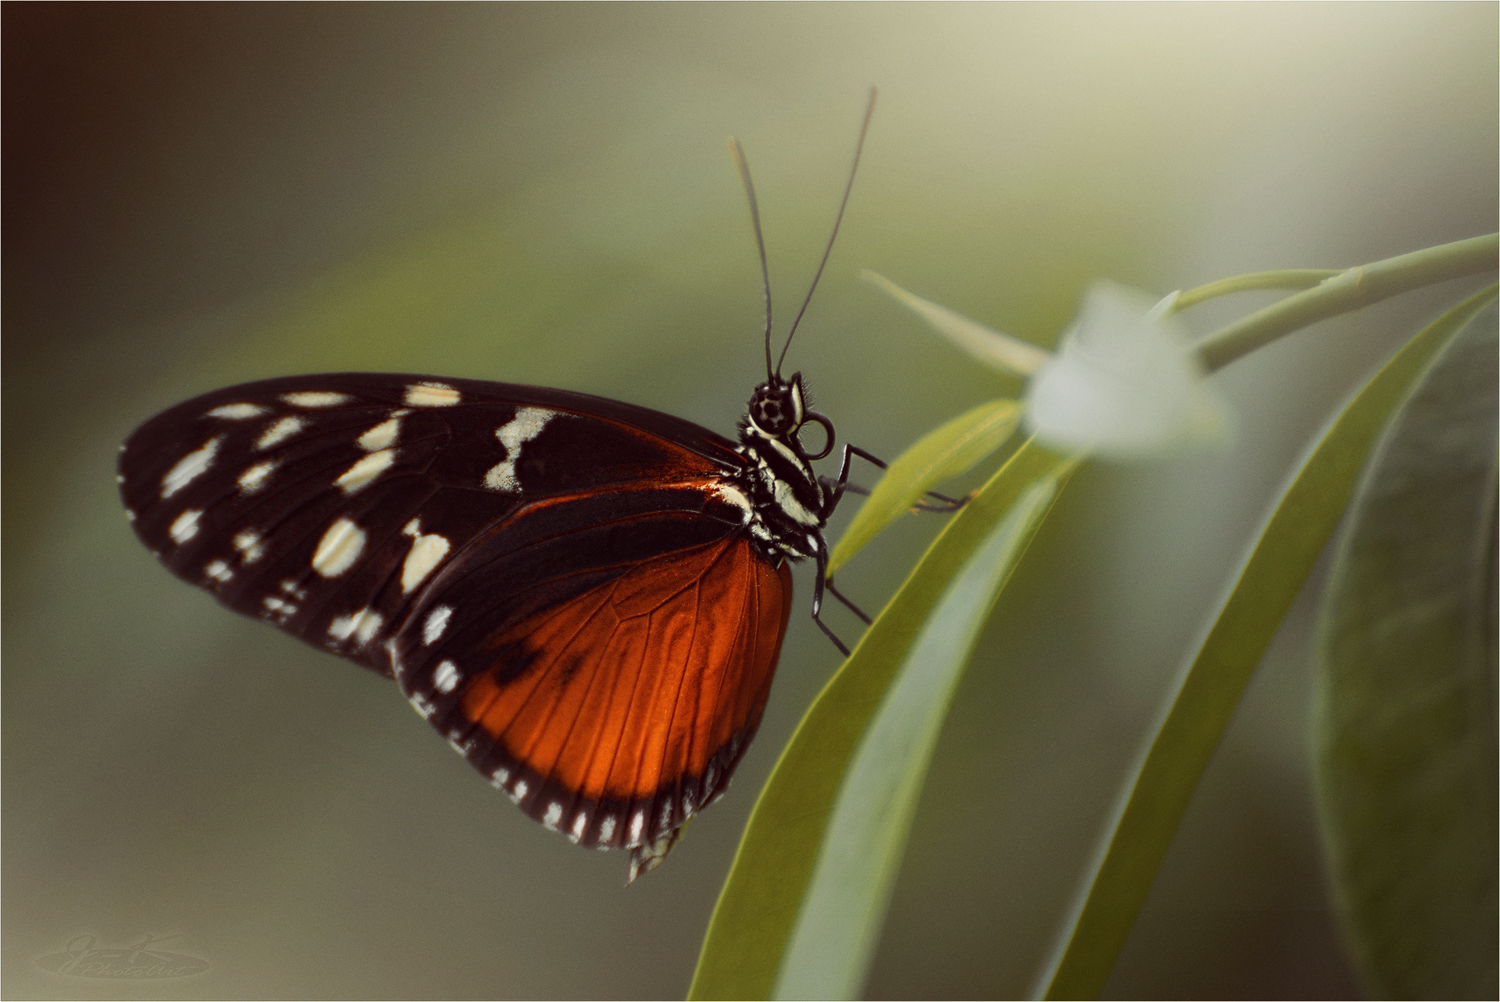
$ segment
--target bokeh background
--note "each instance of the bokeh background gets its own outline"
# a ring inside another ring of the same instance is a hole
[[[844,437],[888,457],[948,416],[1018,386],[977,368],[855,277],[862,266],[1005,330],[1051,345],[1090,278],[1104,276],[1160,292],[1254,269],[1345,266],[1496,229],[1497,6],[1433,5],[6,5],[3,12],[4,453],[3,992],[6,997],[674,997],[686,991],[701,935],[756,792],[799,716],[839,659],[804,615],[794,615],[770,708],[729,796],[700,819],[663,867],[626,891],[624,857],[583,851],[527,820],[448,750],[384,680],[224,610],[156,565],[128,530],[112,481],[117,443],[154,411],[209,388],[274,375],[360,368],[541,383],[620,398],[729,431],[761,369],[760,290],[745,206],[723,139],[742,139],[758,182],[780,318],[789,319],[811,275],[838,201],[868,85],[882,93],[842,237],[790,357]],[[956,704],[931,774],[868,991],[873,997],[1014,997],[1028,991],[1124,775],[1171,680],[1293,460],[1337,402],[1414,329],[1472,287],[1455,282],[1286,339],[1215,377],[1239,410],[1237,442],[1223,453],[1083,472],[1069,488],[1000,604]],[[1358,994],[1327,905],[1306,752],[1308,613],[1314,580],[1267,657],[1193,804],[1106,993],[1118,997],[1338,997]],[[83,934],[121,946],[152,934],[213,966],[186,982],[100,983],[45,974],[33,962]],[[859,556],[840,580],[865,606],[879,607],[936,529],[935,519],[912,517]],[[1200,333],[1268,300],[1245,296],[1189,315]]]

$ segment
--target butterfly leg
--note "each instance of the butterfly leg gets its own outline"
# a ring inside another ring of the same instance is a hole
[[[827,590],[837,598],[867,625],[872,624],[872,619],[834,586],[832,577],[828,576],[824,581]]]
[[[959,510],[967,504],[975,494],[971,493],[961,498],[952,498],[929,490],[925,495],[939,500],[936,504],[925,501],[918,501],[912,506],[917,510],[941,513],[947,513]]]
[[[845,444],[839,478],[819,477],[820,482],[832,492],[824,514],[829,515],[845,492],[866,496],[870,495],[870,490],[848,482],[848,475],[853,456],[857,455],[883,470],[888,468],[888,464],[860,448]],[[927,491],[925,496],[937,499],[937,504],[919,500],[913,507],[919,510],[945,513],[961,509],[973,495],[957,499],[934,491]]]
[[[819,537],[815,556],[816,568],[812,606],[812,618],[846,658],[850,655],[850,650],[820,618],[826,578],[828,554],[826,543]],[[827,581],[828,590],[853,610],[868,624],[872,620],[832,587],[831,581]]]
[[[817,549],[815,557],[817,566],[812,607],[812,618],[835,645],[847,657],[851,651],[821,619],[822,602],[825,589],[847,607],[867,625],[872,623],[872,618],[838,590],[828,572],[828,551],[826,542],[820,536],[816,539]],[[887,469],[887,463],[857,447],[845,444],[838,478],[819,477],[820,482],[829,492],[821,515],[825,519],[833,513],[845,492],[868,496],[869,490],[849,482],[848,477],[853,457],[858,456],[882,469]],[[939,500],[939,504],[917,502],[917,509],[943,512],[955,511],[965,505],[970,498],[956,499],[929,490],[926,494]]]

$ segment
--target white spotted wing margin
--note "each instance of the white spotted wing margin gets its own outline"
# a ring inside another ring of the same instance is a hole
[[[744,475],[746,461],[732,442],[687,421],[603,398],[536,387],[412,375],[342,373],[277,379],[221,389],[171,408],[137,428],[121,449],[117,477],[130,524],[149,549],[178,576],[213,593],[222,603],[397,680],[417,710],[481,771],[542,823],[590,846],[632,848],[648,867],[686,819],[720,793],[760,719],[792,591],[786,569],[750,552],[744,512],[729,481]],[[745,564],[717,574],[766,607],[739,613],[761,624],[750,646],[762,677],[721,679],[699,702],[706,717],[723,711],[733,730],[660,754],[693,757],[697,764],[650,797],[586,802],[528,764],[526,749],[511,749],[455,714],[479,670],[524,671],[524,661],[501,647],[545,612],[671,555],[714,545]]]

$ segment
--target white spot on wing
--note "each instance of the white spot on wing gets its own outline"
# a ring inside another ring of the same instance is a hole
[[[612,815],[607,815],[601,821],[598,838],[600,842],[607,842],[612,839],[616,826],[616,818]]]
[[[233,539],[233,545],[241,554],[242,562],[246,564],[253,563],[263,555],[264,551],[260,535],[254,529],[246,529],[238,533]]]
[[[299,433],[307,427],[307,422],[300,417],[293,416],[283,418],[269,425],[256,442],[256,449],[264,450],[272,447]]]
[[[233,578],[233,572],[225,561],[216,559],[208,563],[204,569],[205,575],[211,579],[223,583],[227,582]]]
[[[407,385],[404,401],[408,406],[435,407],[452,406],[460,402],[461,396],[460,392],[452,386],[435,382],[420,382]]]
[[[267,460],[256,464],[243,471],[238,478],[238,483],[242,492],[247,494],[256,492],[263,487],[267,478],[277,465],[275,461]]]
[[[645,814],[644,809],[638,809],[632,818],[629,831],[629,838],[632,843],[638,843],[642,836],[645,819]]]
[[[491,785],[498,789],[503,787],[510,777],[510,770],[503,766],[495,769],[491,775]]]
[[[438,665],[434,675],[434,687],[440,692],[444,694],[452,692],[460,680],[460,674],[455,664],[450,660],[445,659]]]
[[[424,720],[430,718],[436,710],[436,706],[428,700],[420,693],[413,693],[409,698],[410,703]]]
[[[330,525],[319,542],[312,558],[311,565],[316,572],[326,578],[336,577],[351,568],[362,552],[367,538],[365,532],[348,517],[340,517]]]
[[[395,450],[383,449],[363,457],[354,463],[348,470],[335,480],[335,484],[344,490],[347,495],[351,495],[370,483],[393,464],[395,460]]]
[[[561,819],[562,813],[562,805],[558,802],[554,801],[549,804],[542,819],[542,824],[550,830],[556,830]]]
[[[362,449],[368,452],[386,449],[395,443],[399,435],[400,419],[395,416],[383,422],[376,425],[361,435],[356,444]]]
[[[385,643],[384,648],[388,656],[389,661],[394,676],[399,680],[404,673],[404,667],[400,659],[400,655],[396,645],[396,641],[393,637]]]
[[[486,472],[483,483],[489,489],[512,493],[520,492],[520,485],[516,475],[516,464],[524,444],[536,438],[558,413],[544,408],[520,407],[510,422],[496,429],[495,435],[506,449],[506,458]]]
[[[348,641],[352,636],[360,647],[367,644],[379,630],[383,622],[382,615],[368,608],[363,608],[348,616],[341,616],[334,619],[328,629],[328,633],[339,641]]]
[[[423,639],[424,645],[430,645],[441,637],[453,611],[452,607],[444,605],[435,607],[428,616],[424,624],[423,633]]]
[[[297,612],[297,606],[276,596],[268,596],[263,599],[263,604],[266,609],[276,614],[283,620]]]
[[[529,789],[528,784],[523,780],[517,782],[512,792],[512,796],[513,800],[518,801],[526,796]]]
[[[355,634],[357,642],[361,645],[368,643],[376,634],[382,624],[383,618],[379,613],[368,610],[356,628]]]
[[[182,457],[162,478],[161,498],[171,497],[209,469],[216,454],[223,436],[215,436],[198,449]]]
[[[581,839],[587,826],[588,816],[585,812],[580,811],[576,816],[570,832],[570,836],[575,843]]]
[[[169,528],[169,534],[175,543],[179,545],[186,543],[198,533],[198,523],[203,511],[199,509],[189,509],[182,512],[173,522]]]
[[[252,403],[234,403],[220,406],[207,411],[205,416],[229,420],[243,420],[256,417],[267,412],[268,408]]]
[[[404,562],[402,572],[402,586],[403,594],[410,594],[424,578],[428,576],[449,551],[450,543],[447,538],[439,534],[429,534],[423,535],[418,532],[414,534],[413,544]]]
[[[299,391],[282,395],[281,399],[290,405],[307,408],[323,408],[335,406],[351,401],[352,397],[344,393],[329,391]]]

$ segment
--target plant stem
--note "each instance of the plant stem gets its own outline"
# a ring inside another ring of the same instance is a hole
[[[1180,293],[1174,305],[1174,310],[1179,311],[1217,297],[1240,292],[1272,289],[1303,290],[1315,287],[1326,279],[1332,278],[1342,273],[1341,269],[1287,269],[1244,274],[1212,282]]]
[[[1496,268],[1500,235],[1490,234],[1425,249],[1342,271],[1312,287],[1256,312],[1216,332],[1198,344],[1198,353],[1206,370],[1212,372],[1287,333],[1335,315],[1353,311],[1404,292]],[[1220,286],[1225,292],[1255,287],[1268,288],[1275,285],[1233,287],[1235,283],[1264,276],[1310,274],[1299,272],[1271,272],[1242,276],[1189,291],[1195,302],[1207,297],[1203,292]]]

